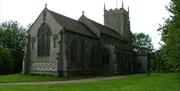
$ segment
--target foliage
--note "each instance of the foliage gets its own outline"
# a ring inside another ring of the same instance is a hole
[[[19,25],[20,24],[16,21],[7,21],[9,22],[4,22],[0,24],[0,45],[4,48],[8,48],[12,54],[12,59],[14,60],[13,63],[13,68],[12,68],[14,72],[20,72],[22,68],[22,61],[24,53],[24,51],[23,51],[25,46],[26,30],[26,29]]]
[[[133,47],[134,51],[138,52],[139,53],[152,53],[153,49],[153,45],[152,45],[150,36],[148,34],[146,35],[143,33],[134,33],[133,36]]]
[[[151,38],[147,33],[147,35],[143,33],[134,33],[132,38],[133,42],[133,50],[138,53],[147,54],[148,54],[148,57],[151,63],[151,59],[152,61],[154,56],[153,53],[153,49],[154,51]],[[136,60],[136,65],[139,69],[141,67],[141,63],[137,61]]]
[[[180,1],[178,0],[171,0],[171,4],[170,2],[169,8],[168,6],[167,8],[170,13],[172,13],[172,16],[166,20],[164,25],[160,26],[159,30],[157,31],[161,31],[162,39],[163,42],[165,43],[162,48],[161,51],[163,51],[162,58],[163,56],[163,58],[166,62],[166,64],[174,65],[177,71],[180,71]]]
[[[97,81],[88,82],[80,83],[73,83],[55,84],[37,85],[38,84],[30,85],[23,85],[5,86],[0,86],[0,90],[5,91],[179,91],[180,87],[180,82],[179,84],[180,79],[179,79],[176,77],[178,76],[173,73],[165,73],[167,74],[161,73],[153,73],[148,77],[147,78],[146,74],[142,74],[125,76],[120,77],[116,79],[107,80]]]
[[[157,72],[174,72],[176,68],[174,62],[172,61],[167,61],[166,57],[165,56],[165,51],[163,47],[162,48],[154,52],[154,57],[156,57],[152,60],[151,65],[152,69]]]
[[[3,74],[12,72],[12,68],[13,64],[12,56],[10,50],[6,48],[1,48],[0,46],[0,74]]]

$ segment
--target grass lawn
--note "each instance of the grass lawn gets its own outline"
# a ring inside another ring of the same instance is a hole
[[[111,80],[103,80],[94,82],[84,83],[71,83],[63,84],[45,85],[25,85],[7,86],[0,86],[0,91],[180,91],[180,78],[178,78],[176,74],[172,73],[166,73],[168,74],[162,73],[152,73],[148,78],[145,74],[131,75],[121,78],[119,78]]]
[[[34,81],[44,81],[59,80],[66,80],[64,78],[60,78],[48,76],[39,76],[35,75],[37,76],[33,75],[29,75],[17,74],[12,74],[8,75],[0,75],[0,83],[3,82],[22,82],[27,81],[25,82]]]

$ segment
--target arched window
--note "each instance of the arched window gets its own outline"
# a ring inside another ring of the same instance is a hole
[[[110,55],[108,51],[106,50],[105,50],[102,55],[102,64],[109,64],[109,59]]]
[[[91,50],[91,63],[95,63],[97,59],[96,53],[97,53],[96,47],[93,43]]]
[[[76,51],[77,46],[77,42],[76,41],[72,41],[70,44],[70,52],[71,62],[76,62],[77,60],[77,49]]]
[[[51,30],[49,26],[47,24],[43,23],[40,27],[37,34],[38,40],[38,56],[42,57],[43,56],[49,56],[50,54],[50,42]]]

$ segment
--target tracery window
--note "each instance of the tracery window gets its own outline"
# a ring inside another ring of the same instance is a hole
[[[109,64],[109,57],[110,55],[108,51],[104,51],[102,55],[102,64]]]
[[[77,46],[77,42],[76,41],[72,41],[70,44],[70,52],[71,62],[76,62],[77,60],[76,56],[77,57],[76,53],[77,55],[77,49],[76,51]]]
[[[47,24],[43,23],[40,27],[37,34],[38,40],[38,56],[42,57],[43,56],[49,56],[50,54],[50,42],[51,30],[49,26]]]
[[[93,43],[91,50],[91,63],[95,63],[98,59],[97,55],[98,53],[97,46],[94,44]]]

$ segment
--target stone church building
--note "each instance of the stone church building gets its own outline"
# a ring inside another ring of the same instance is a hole
[[[104,9],[104,25],[98,23],[86,17],[83,12],[81,17],[77,20],[72,19],[66,16],[64,16],[48,9],[46,6],[28,31],[27,41],[24,59],[23,62],[23,68],[22,70],[24,74],[28,73],[29,74],[37,74],[59,76],[65,77],[76,76],[99,75],[105,75],[109,74],[113,75],[120,74],[128,74],[137,72],[136,61],[137,57],[135,53],[132,49],[132,39],[131,41],[132,34],[130,30],[129,11],[126,11],[123,7],[119,9],[117,8],[113,10],[112,9],[108,10]],[[144,64],[147,65],[147,63]]]

